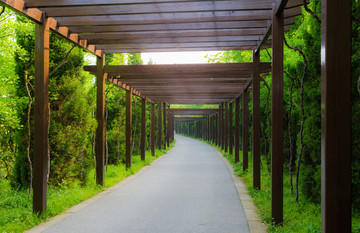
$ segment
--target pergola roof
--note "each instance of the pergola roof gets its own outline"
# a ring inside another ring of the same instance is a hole
[[[231,101],[235,99],[242,93],[243,89],[249,87],[252,77],[253,63],[228,63],[224,64],[214,63],[213,64],[171,65],[139,65],[117,66],[105,66],[104,71],[109,79],[114,83],[129,89],[133,89],[135,94],[148,97],[150,101],[159,102],[165,102],[169,104],[218,104],[222,102]],[[270,72],[271,68],[271,63],[260,63],[260,73]],[[84,69],[96,75],[97,66],[85,66]]]
[[[274,0],[177,0],[53,0],[0,0],[12,8],[25,14],[33,20],[40,22],[44,21],[44,16],[48,17],[51,28],[68,39],[86,48],[99,56],[103,53],[180,51],[221,50],[251,50],[260,46],[268,35],[271,24],[272,7]],[[303,0],[288,0],[284,10],[285,24],[285,30],[289,30],[287,26],[295,22],[295,16],[301,14],[301,7]]]

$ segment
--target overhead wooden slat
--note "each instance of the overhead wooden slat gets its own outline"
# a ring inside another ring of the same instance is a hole
[[[174,38],[181,37],[179,38],[189,37],[193,38],[202,37],[230,36],[244,36],[263,35],[265,29],[221,29],[215,30],[212,29],[208,30],[179,30],[170,32],[154,31],[156,32],[151,31],[143,32],[127,32],[93,33],[79,33],[80,37],[86,39],[90,40],[111,39],[132,39],[155,38]]]
[[[234,42],[253,41],[260,40],[260,36],[230,36],[196,37],[185,37],[163,38],[153,38],[131,39],[95,39],[89,40],[89,43],[93,43],[101,45],[104,44],[149,44],[158,43],[156,44],[163,43],[183,43],[206,42]]]
[[[255,47],[253,46],[244,46],[232,47],[226,46],[228,47],[218,46],[213,46],[209,47],[189,47],[191,48],[186,47],[178,48],[179,47],[165,48],[149,48],[141,49],[133,48],[127,49],[129,48],[117,49],[104,50],[104,53],[108,54],[115,53],[142,53],[149,52],[147,53],[154,52],[180,52],[201,51],[218,51],[239,50],[251,50]]]
[[[252,63],[209,63],[207,64],[191,64],[157,65],[126,65],[115,66],[107,65],[103,68],[105,73],[117,73],[118,75],[135,74],[139,74],[148,73],[152,74],[159,73],[180,73],[178,74],[189,72],[191,73],[196,72],[207,72],[205,73],[218,72],[237,71],[252,72]],[[260,65],[260,70],[271,69],[271,63],[267,62],[261,62]],[[84,69],[86,71],[92,72],[96,71],[96,66],[85,66]]]
[[[233,22],[211,22],[189,23],[180,23],[158,24],[152,24],[148,25],[144,24],[136,25],[110,25],[106,24],[97,26],[88,25],[84,26],[69,26],[70,30],[77,33],[104,32],[120,32],[143,31],[163,31],[190,30],[196,30],[219,29],[238,29],[261,28],[267,28],[267,21],[241,21],[239,22],[235,21]],[[77,24],[74,21],[73,24]]]
[[[179,78],[165,79],[167,78],[161,79],[146,78],[144,79],[126,79],[120,78],[121,81],[130,85],[135,84],[140,84],[159,83],[208,83],[206,82],[219,83],[227,82],[231,83],[246,82],[248,78],[236,78],[238,77],[232,78],[218,78],[214,79],[210,78],[206,78],[204,75],[205,78]]]
[[[214,11],[204,11],[196,12],[189,8],[179,8],[185,10],[178,12],[174,9],[169,12],[153,11],[146,14],[141,14],[141,12],[129,13],[121,14],[117,8],[122,9],[125,7],[121,6],[111,6],[106,10],[98,9],[102,7],[92,7],[85,10],[73,8],[62,8],[65,10],[54,8],[48,9],[44,9],[48,13],[50,17],[61,17],[61,19],[72,21],[75,20],[83,19],[83,21],[99,21],[101,22],[105,19],[120,21],[126,21],[122,24],[134,24],[140,20],[148,20],[150,24],[161,21],[162,23],[183,22],[191,22],[195,21],[202,22],[210,21],[247,20],[267,20],[271,16],[267,10],[250,11],[238,10]],[[142,7],[135,4],[134,9]],[[158,8],[155,5],[154,8]],[[75,12],[72,15],[71,12]]]
[[[180,97],[185,95],[190,96],[226,96],[228,97],[238,93],[236,91],[224,92],[218,91],[220,92],[193,92],[185,91],[185,90],[181,92],[168,92],[164,91],[160,93],[161,92],[155,92],[147,91],[147,95],[150,96],[154,97],[157,96],[180,96]]]
[[[172,2],[174,3],[179,2],[191,2],[194,0],[139,0],[108,0],[104,2],[103,0],[58,0],[54,1],[48,0],[28,0],[28,5],[34,7],[44,7],[65,6],[94,6],[115,5],[137,4],[142,4],[155,3],[153,4]],[[272,3],[272,0],[267,0],[268,4]],[[266,1],[262,0],[262,3]]]
[[[62,7],[73,6],[71,7],[78,6],[95,6],[118,5],[141,4],[155,4],[157,5],[163,3],[180,3],[193,2],[193,0],[155,0],[157,1],[151,0],[109,0],[105,1],[101,0],[58,0],[54,1],[50,0],[27,0],[27,5],[30,7],[39,7],[37,8],[46,7],[57,7],[64,6]],[[302,5],[303,4],[303,0],[289,0],[286,8],[289,8]],[[271,4],[275,1],[271,0],[262,0],[260,1],[256,1],[257,4],[260,4],[269,9],[271,9]],[[203,1],[199,0],[195,2],[207,2]],[[245,0],[247,1],[242,2],[249,2],[249,0]]]
[[[175,115],[205,115],[214,114],[218,112],[218,109],[190,109],[174,108],[170,108],[171,113]]]
[[[232,47],[251,46],[255,46],[257,42],[251,41],[248,41],[244,42],[213,42],[191,43],[179,43],[175,45],[175,47],[180,48],[185,48],[218,47]],[[103,44],[97,45],[97,47],[104,50],[113,49],[127,49],[132,48],[145,49],[166,48],[174,48],[174,46],[175,40],[174,43],[161,43],[157,44],[158,43],[144,44]]]

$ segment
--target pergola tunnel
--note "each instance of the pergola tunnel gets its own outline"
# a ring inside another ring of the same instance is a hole
[[[0,0],[1,4],[26,16],[36,23],[35,66],[35,108],[33,172],[33,211],[41,214],[46,212],[47,202],[48,136],[49,70],[50,30],[62,36],[96,56],[96,66],[85,66],[84,70],[96,75],[97,100],[96,113],[97,124],[96,139],[96,182],[104,186],[105,130],[105,82],[109,81],[126,90],[126,167],[131,168],[132,120],[132,94],[141,98],[141,158],[145,160],[146,139],[150,141],[151,154],[155,155],[155,149],[167,148],[174,139],[175,132],[206,140],[235,155],[235,163],[242,160],[244,171],[248,168],[248,151],[252,150],[253,162],[253,188],[261,189],[260,162],[260,74],[272,73],[271,120],[271,216],[274,223],[279,224],[283,223],[283,145],[284,141],[283,128],[283,88],[284,34],[295,21],[295,16],[301,14],[301,7],[307,1],[299,0],[264,0],[260,1],[232,0],[221,1],[145,0],[128,1],[124,0],[79,0],[75,1],[69,0]],[[322,182],[321,186],[322,232],[351,232],[351,100],[350,95],[351,71],[351,0],[322,0],[321,79],[321,136]],[[141,52],[204,51],[234,50],[253,50],[253,60],[248,63],[219,63],[179,65],[105,65],[105,54],[118,53]],[[218,108],[191,109],[174,108],[170,105],[183,105],[188,104],[218,104]],[[272,48],[272,63],[260,62],[260,51],[264,48]],[[249,110],[248,101],[252,91],[252,149],[249,145]],[[150,104],[150,139],[146,138],[146,104]],[[242,122],[243,158],[239,157],[240,143],[240,117]],[[244,104],[240,116],[240,101]],[[156,103],[158,108],[156,117]]]

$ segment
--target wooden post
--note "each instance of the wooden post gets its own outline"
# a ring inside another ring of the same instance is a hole
[[[273,46],[272,55],[272,109],[272,128],[271,157],[272,155],[271,164],[272,175],[271,180],[271,212],[272,220],[275,224],[279,224],[283,222],[283,48],[284,26],[284,21],[283,12],[280,12],[280,15],[276,15],[276,7],[273,3],[272,28],[272,35],[273,37],[272,42]]]
[[[142,100],[142,113],[141,130],[141,143],[140,147],[141,151],[141,159],[144,160],[145,160],[146,142],[146,100],[144,97]]]
[[[164,101],[163,106],[163,119],[164,135],[164,145],[163,143],[164,150],[166,150],[167,144],[167,137],[168,139],[167,130],[167,116],[166,112],[167,112],[166,108],[166,104]]]
[[[233,155],[233,118],[232,120],[233,116],[233,108],[232,103],[229,103],[229,154]]]
[[[224,150],[224,137],[223,128],[224,124],[223,123],[223,108],[224,106],[222,102],[220,106],[219,122],[220,130],[219,129],[220,145],[221,149]]]
[[[161,150],[162,148],[162,111],[161,102],[159,102],[158,105],[158,149]]]
[[[249,93],[247,88],[243,92],[243,112],[242,110],[243,116],[242,122],[243,132],[243,138],[242,136],[243,142],[243,171],[246,171],[248,168],[248,148],[249,144],[248,139],[249,139],[248,132],[248,120],[249,114],[248,101],[248,97]]]
[[[322,165],[321,169],[322,179],[321,189],[322,217],[322,232],[326,233],[335,232],[351,232],[351,122],[351,19],[351,0],[338,1],[334,0],[322,0],[322,40],[321,44],[322,52],[321,56],[322,72],[322,95],[321,99],[322,113],[322,130],[321,151]]]
[[[97,116],[97,121],[98,123],[96,137],[96,180],[98,185],[104,186],[104,168],[105,146],[105,134],[106,126],[104,114],[105,98],[105,86],[106,74],[104,74],[105,56],[101,58],[97,57]]]
[[[215,124],[216,126],[215,131],[215,140],[216,146],[219,146],[219,113],[215,115]]]
[[[224,122],[224,136],[225,152],[228,152],[228,148],[229,142],[228,143],[229,135],[229,122],[228,107],[228,103],[226,102],[224,102],[224,107],[225,105],[224,112],[225,117]]]
[[[155,156],[155,104],[153,103],[151,103],[151,135],[150,133],[151,141],[151,152],[152,156]]]
[[[260,168],[260,74],[259,70],[260,58],[260,52],[256,53],[254,50],[253,55],[253,185],[254,189],[260,189],[261,185]]]
[[[132,142],[132,94],[131,90],[127,90],[126,93],[126,157],[126,161],[125,161],[127,170],[128,169],[131,168],[132,164],[131,146]]]
[[[33,169],[33,211],[40,215],[46,212],[47,202],[47,182],[48,160],[48,152],[49,146],[48,139],[49,115],[48,110],[49,102],[48,98],[49,92],[49,51],[50,47],[49,40],[49,33],[50,29],[48,20],[45,20],[43,24],[35,24],[35,102],[34,113],[35,117],[34,130],[34,146]]]
[[[171,131],[171,116],[170,109],[170,105],[168,105],[167,114],[168,115],[167,120],[168,118],[167,123],[167,147],[170,147],[170,143]]]
[[[239,155],[240,135],[239,118],[239,114],[240,110],[239,107],[240,101],[240,97],[238,97],[235,102],[235,143],[235,163],[238,163],[239,161]]]

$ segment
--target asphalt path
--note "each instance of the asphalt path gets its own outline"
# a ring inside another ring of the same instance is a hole
[[[44,232],[109,233],[211,233],[228,233],[239,232],[244,233],[249,232],[246,217],[230,174],[222,159],[213,147],[201,142],[181,136],[176,136],[176,146],[166,155],[155,162],[145,171],[124,185],[55,225]]]

